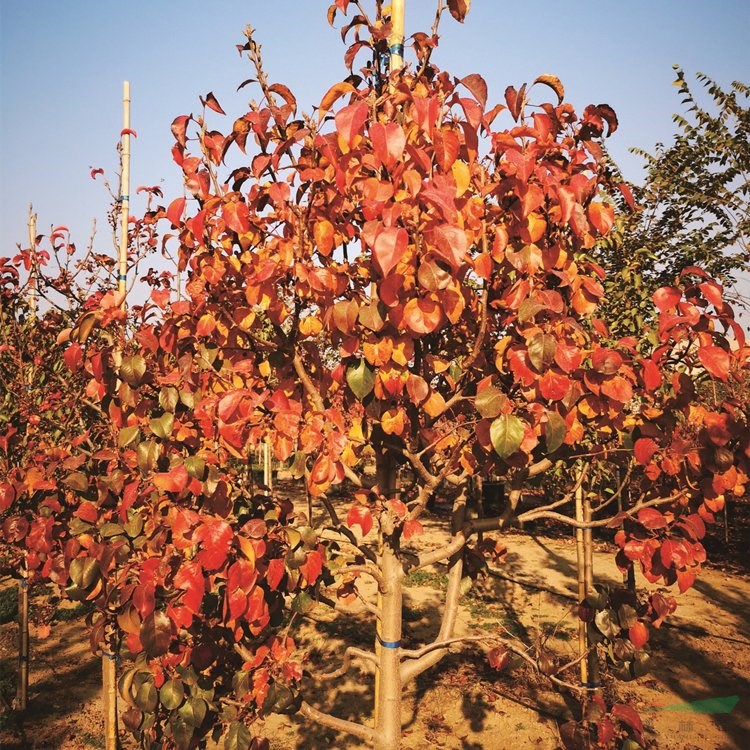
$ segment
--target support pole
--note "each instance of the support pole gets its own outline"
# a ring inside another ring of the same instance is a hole
[[[576,543],[578,599],[579,605],[586,599],[585,556],[584,530],[577,527],[575,533]],[[584,685],[588,683],[588,659],[583,657],[587,651],[588,644],[587,631],[587,623],[579,618],[578,627],[578,654],[581,659],[579,663],[581,681]],[[583,490],[580,483],[575,492],[575,518],[579,523],[584,521]]]
[[[18,611],[19,633],[19,662],[17,688],[15,707],[17,711],[26,711],[28,704],[29,664],[29,607],[28,584],[28,571],[24,560],[21,570],[21,576],[18,588]]]
[[[31,319],[36,321],[37,311],[38,285],[38,276],[36,252],[36,222],[37,216],[33,212],[33,205],[30,203],[29,210],[28,228],[30,247],[30,267],[29,290],[29,304]]]
[[[116,665],[117,653],[117,641],[114,625],[110,622],[106,625],[104,639],[102,646],[102,672],[104,719],[104,738],[105,750],[118,750],[117,682]]]
[[[404,64],[404,56],[405,0],[392,0],[391,7],[391,34],[389,38],[390,63],[389,68],[389,72],[402,68]]]
[[[129,239],[129,207],[130,173],[130,88],[129,81],[124,81],[123,86],[123,130],[121,138],[121,163],[120,194],[117,199],[120,204],[120,219],[121,225],[118,270],[118,290],[121,295],[121,308],[125,309],[125,296],[127,289],[127,258]]]

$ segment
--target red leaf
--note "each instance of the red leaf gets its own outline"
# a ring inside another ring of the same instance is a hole
[[[673,308],[679,303],[682,298],[682,291],[674,287],[661,287],[654,292],[653,297],[654,304],[661,312],[665,312]]]
[[[628,403],[633,397],[633,390],[629,381],[622,376],[617,376],[606,380],[601,385],[601,392],[610,398],[621,403]]]
[[[227,227],[238,234],[243,234],[249,231],[250,227],[248,205],[244,202],[233,201],[222,206],[222,217]]]
[[[642,465],[648,464],[651,460],[654,454],[659,449],[657,444],[652,438],[639,438],[634,445],[634,455],[637,461]]]
[[[661,371],[655,362],[650,359],[639,360],[643,368],[642,373],[643,381],[648,391],[653,391],[660,387],[663,381]]]
[[[608,233],[614,223],[614,210],[612,206],[598,201],[590,204],[588,208],[588,217],[590,222],[597,230],[599,234],[604,235]]]
[[[93,170],[92,168],[90,174],[92,179],[96,179],[96,176],[100,174],[103,175],[105,171],[101,168],[94,168]]]
[[[72,373],[77,372],[82,367],[83,361],[83,354],[81,346],[77,342],[70,345],[66,350],[63,356],[65,364]]]
[[[643,726],[640,717],[633,707],[626,704],[616,704],[612,706],[611,713],[622,722],[628,725],[639,735],[643,732]]]
[[[137,132],[129,128],[124,128],[126,129],[121,130],[120,136],[127,135],[132,135],[133,137],[137,137]]]
[[[448,0],[448,7],[451,15],[458,21],[462,23],[469,11],[471,3],[471,0]]]
[[[398,162],[401,158],[406,144],[406,137],[401,126],[394,122],[390,122],[385,124],[375,123],[370,126],[369,132],[375,154],[385,166],[390,171]]]
[[[299,569],[306,582],[310,585],[316,582],[321,575],[324,561],[323,557],[319,551],[313,550],[308,554],[305,562]]]
[[[153,478],[154,485],[160,490],[164,492],[180,492],[185,489],[189,481],[189,475],[185,466],[181,464],[172,469],[168,472],[155,474]]]
[[[354,137],[359,134],[368,117],[369,111],[369,106],[367,102],[356,102],[345,107],[335,115],[336,130],[347,146],[351,147]]]
[[[350,528],[356,525],[360,527],[363,536],[366,536],[373,527],[373,522],[370,510],[366,507],[355,503],[351,508],[347,515],[347,524]]]
[[[184,197],[180,197],[171,202],[166,211],[166,215],[173,227],[179,227],[183,213],[185,208],[186,200]]]
[[[442,311],[439,305],[433,300],[426,298],[416,298],[409,300],[405,306],[403,312],[403,321],[411,331],[417,334],[427,334],[436,330],[441,324],[443,317]]]
[[[8,509],[15,499],[16,493],[14,487],[8,483],[2,483],[0,486],[0,513],[4,512]]]
[[[685,593],[688,589],[692,587],[696,579],[696,574],[694,570],[677,571],[677,579],[678,587],[681,593]]]
[[[405,254],[408,243],[408,234],[405,229],[394,227],[382,227],[376,234],[372,250],[372,256],[383,277],[387,276]]]
[[[652,530],[667,527],[667,521],[665,517],[661,512],[654,508],[643,508],[638,513],[638,520],[647,529]]]
[[[482,108],[483,111],[486,107],[488,92],[487,84],[481,75],[477,74],[470,74],[459,80],[472,94]]]
[[[641,621],[637,621],[628,631],[628,636],[631,642],[635,647],[636,649],[640,649],[649,641],[649,631],[647,625]]]
[[[563,399],[569,391],[571,383],[567,376],[557,373],[552,370],[547,370],[539,381],[540,394],[546,399],[550,401],[559,401]]]
[[[202,544],[197,559],[206,570],[219,570],[227,560],[234,536],[231,526],[221,519],[209,519],[199,526],[196,532],[196,538]]]
[[[698,358],[710,375],[725,381],[729,374],[731,359],[729,352],[717,346],[703,346],[698,351]]]
[[[592,368],[598,372],[607,375],[613,375],[619,370],[623,362],[622,356],[614,350],[602,347],[595,350],[592,355]]]
[[[433,233],[433,240],[435,244],[435,249],[440,257],[446,260],[449,264],[454,272],[458,270],[464,263],[466,254],[468,247],[467,239],[464,230],[459,227],[445,224],[436,228]]]
[[[206,96],[205,101],[202,97],[200,102],[214,111],[220,114],[225,115],[225,111],[221,107],[213,93],[214,92],[209,92]]]
[[[403,537],[407,540],[422,533],[423,532],[423,528],[421,524],[418,520],[407,520],[403,526]]]

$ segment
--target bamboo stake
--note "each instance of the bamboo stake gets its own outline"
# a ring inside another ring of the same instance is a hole
[[[118,271],[118,290],[122,296],[120,308],[125,309],[125,300],[127,276],[127,257],[129,237],[129,201],[130,177],[130,83],[126,80],[123,84],[123,130],[121,138],[121,167],[120,194],[117,199],[120,204],[120,218],[121,226]]]
[[[21,576],[18,588],[18,611],[19,633],[19,662],[17,688],[15,707],[20,711],[25,711],[28,705],[29,661],[29,608],[28,585],[28,571],[24,560],[20,572]]]
[[[269,442],[264,442],[263,447],[264,485],[270,490],[272,490],[273,479],[272,466],[272,459]]]
[[[33,204],[29,205],[29,212],[28,227],[31,258],[30,256],[29,303],[31,319],[36,321],[37,309],[38,285],[37,270],[36,247],[36,222],[37,216],[33,212]]]
[[[405,0],[392,0],[391,7],[391,34],[389,38],[390,61],[389,68],[389,72],[402,68],[404,64],[404,36]]]
[[[583,528],[576,528],[575,534],[576,542],[578,597],[579,604],[585,600],[586,596],[585,561],[585,553],[584,532]],[[587,650],[587,623],[579,618],[578,627],[578,649],[580,660],[580,679],[584,685],[588,683],[588,666],[587,659],[583,658]],[[583,490],[580,482],[575,493],[575,513],[576,521],[583,522],[584,518],[583,497]]]
[[[594,574],[593,571],[593,528],[585,528],[583,532],[584,554],[584,575],[585,591],[586,597],[593,589]],[[591,687],[598,686],[599,680],[599,668],[598,657],[595,647],[589,650],[587,659],[588,663],[588,682]],[[588,524],[592,519],[591,501],[587,494],[583,499],[583,518]],[[587,647],[590,640],[587,636]],[[588,628],[594,627],[589,623]]]

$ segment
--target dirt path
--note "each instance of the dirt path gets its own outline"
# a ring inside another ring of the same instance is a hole
[[[646,727],[646,736],[661,750],[745,750],[750,744],[750,584],[747,577],[707,567],[692,590],[680,597],[677,613],[651,638],[654,654],[652,673],[631,683],[619,683],[619,697],[639,708]],[[572,715],[564,700],[524,667],[501,675],[491,671],[481,653],[452,655],[409,688],[404,717],[404,748],[416,750],[429,746],[466,750],[502,750],[509,747],[550,749],[560,747],[556,721]],[[577,622],[573,614],[575,578],[575,547],[568,541],[516,534],[503,537],[509,550],[503,567],[464,595],[458,629],[460,634],[475,634],[501,627],[531,643],[545,636],[556,652],[574,657]],[[100,661],[89,654],[80,619],[58,624],[48,640],[32,640],[30,708],[20,725],[10,715],[0,716],[0,747],[72,750],[101,747]],[[373,641],[372,623],[365,619],[332,620],[326,612],[314,610],[315,619],[299,635],[312,650],[308,668],[334,666],[346,640],[368,648]],[[407,612],[406,645],[411,648],[430,640],[438,629],[437,612],[446,578],[439,567],[412,574],[406,593]],[[359,743],[328,730],[308,726],[295,717],[275,716],[266,723],[273,750],[323,750],[355,748]],[[317,691],[313,704],[344,718],[361,719],[371,712],[369,675],[354,668],[336,692]],[[6,697],[12,694],[16,652],[14,623],[0,626],[0,688]],[[609,550],[595,554],[597,580],[621,581]],[[430,546],[440,542],[439,525],[429,524],[420,544]]]

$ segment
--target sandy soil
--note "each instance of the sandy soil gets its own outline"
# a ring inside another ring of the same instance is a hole
[[[642,714],[650,747],[666,750],[742,750],[750,746],[750,580],[739,571],[707,566],[694,588],[680,598],[677,613],[651,639],[653,672],[637,681],[616,684],[614,697],[634,705]],[[500,750],[511,748],[560,748],[558,722],[573,715],[565,700],[524,667],[499,674],[490,669],[480,651],[453,654],[407,689],[404,716],[404,748],[416,750],[430,746],[466,750]],[[504,564],[463,596],[458,634],[477,634],[501,627],[531,643],[545,637],[558,654],[575,656],[575,549],[571,540],[515,533],[503,535],[509,551]],[[103,747],[101,726],[100,661],[89,653],[81,617],[57,625],[47,640],[32,639],[30,707],[22,718],[6,709],[0,717],[0,748],[75,750]],[[370,647],[374,628],[368,618],[337,620],[318,608],[297,636],[312,650],[308,666],[313,672],[319,663],[331,669],[345,642]],[[406,643],[412,648],[430,640],[437,631],[444,576],[440,566],[414,575],[406,591]],[[306,723],[296,717],[274,716],[265,725],[273,750],[344,750],[360,746],[356,740]],[[371,714],[371,676],[355,666],[337,686],[312,689],[305,697],[318,708],[348,719],[363,719]],[[13,697],[17,627],[10,623],[0,626],[0,689],[6,702]],[[611,551],[601,544],[594,558],[597,580],[620,582]],[[440,544],[442,521],[431,519],[419,544],[428,547]],[[124,738],[124,748],[136,747],[131,739]],[[720,698],[712,705],[698,702]]]

